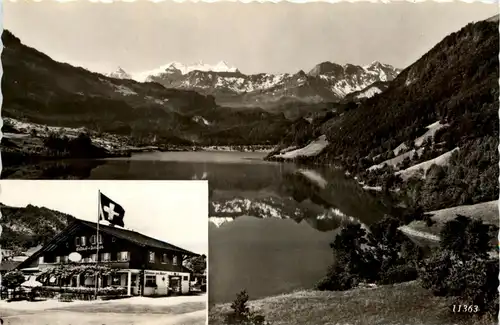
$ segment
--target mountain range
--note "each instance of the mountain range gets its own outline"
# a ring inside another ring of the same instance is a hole
[[[130,74],[121,69],[109,74],[110,77],[143,81],[150,81],[159,83],[169,88],[193,90],[206,95],[214,95],[218,104],[233,106],[255,106],[266,107],[296,101],[311,103],[330,101],[340,101],[347,95],[354,92],[360,92],[377,83],[384,83],[393,80],[401,70],[376,61],[366,66],[361,66],[349,64],[342,65],[330,62],[323,62],[317,65],[307,73],[302,70],[293,74],[289,73],[273,74],[268,73],[244,74],[234,67],[230,67],[226,62],[222,61],[214,65],[209,65],[200,61],[192,65],[186,65],[176,62],[172,62],[157,69],[136,74]],[[370,97],[382,90],[359,93],[359,97]]]
[[[125,78],[114,78],[56,61],[35,49],[26,45],[8,30],[4,30],[2,36],[4,48],[1,55],[3,68],[3,116],[27,123],[34,123],[51,126],[80,128],[84,127],[94,131],[122,135],[144,143],[153,144],[153,139],[159,143],[192,145],[193,143],[210,145],[219,144],[243,144],[276,143],[285,133],[291,122],[282,114],[273,114],[258,108],[247,110],[237,110],[217,105],[213,96],[200,94],[191,90],[167,88],[155,82],[139,82]],[[126,72],[121,69],[114,76],[126,76]]]
[[[357,176],[360,181],[367,182],[392,196],[397,200],[405,200],[405,206],[430,211],[463,205],[470,205],[498,199],[498,147],[499,131],[498,118],[499,96],[499,36],[498,15],[489,19],[468,24],[459,30],[447,36],[419,59],[401,72],[381,93],[358,103],[352,102],[344,109],[312,123],[295,123],[293,128],[282,140],[282,145],[269,155],[268,159],[291,160],[315,164],[335,164]]]
[[[223,61],[213,66],[200,62],[188,66],[175,62],[135,77],[140,81],[132,80],[133,75],[121,68],[108,76],[56,61],[35,49],[24,44],[8,30],[4,30],[2,37],[3,44],[2,61],[4,70],[3,95],[3,116],[19,121],[52,126],[79,128],[83,127],[97,132],[110,133],[131,137],[134,142],[155,144],[151,142],[186,145],[194,143],[204,145],[276,144],[287,134],[295,119],[300,117],[313,118],[336,109],[339,100],[352,90],[362,91],[368,87],[382,87],[400,71],[377,62],[366,67],[328,63],[319,64],[307,74],[302,71],[295,74],[267,74],[245,75]],[[230,99],[231,105],[223,99]],[[271,109],[269,102],[275,103]],[[368,95],[377,93],[370,91]]]

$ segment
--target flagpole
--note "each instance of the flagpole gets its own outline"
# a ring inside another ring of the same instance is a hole
[[[98,190],[98,207],[97,222],[96,241],[96,266],[95,285],[95,297],[97,300],[98,288],[98,279],[99,281],[98,275],[98,271],[97,269],[99,257],[99,234],[100,214],[101,205],[100,198],[100,190]]]

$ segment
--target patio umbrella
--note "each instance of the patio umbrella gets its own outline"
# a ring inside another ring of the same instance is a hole
[[[31,277],[29,280],[22,283],[21,286],[26,287],[32,288],[42,286],[42,283],[41,283],[34,278],[36,277]]]

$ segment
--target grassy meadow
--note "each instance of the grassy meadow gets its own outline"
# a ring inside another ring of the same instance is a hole
[[[271,325],[427,325],[491,325],[498,323],[494,320],[468,315],[453,315],[449,310],[452,302],[448,298],[436,297],[429,291],[420,287],[418,280],[405,283],[368,288],[358,288],[346,291],[302,291],[250,301],[249,305],[252,310],[264,316]],[[230,311],[230,304],[210,305],[209,314],[209,324],[223,324],[224,314]]]

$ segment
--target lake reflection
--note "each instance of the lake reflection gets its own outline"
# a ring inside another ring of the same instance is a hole
[[[210,197],[210,217],[213,222],[210,227],[209,294],[211,302],[224,302],[233,300],[236,293],[246,288],[252,298],[278,294],[301,288],[309,288],[320,279],[333,259],[329,243],[333,240],[337,228],[345,223],[358,222],[369,225],[383,217],[388,209],[351,179],[347,178],[342,171],[331,167],[314,168],[280,163],[263,161],[264,153],[216,152],[169,152],[165,153],[142,153],[129,158],[124,158],[95,161],[70,161],[46,164],[38,167],[39,174],[33,173],[36,178],[61,178],[99,179],[184,180],[205,179],[209,181]]]

